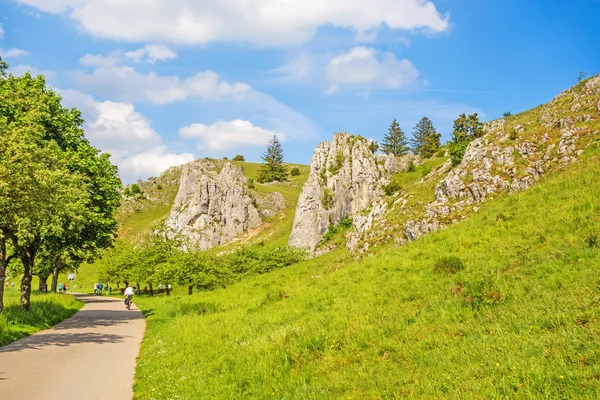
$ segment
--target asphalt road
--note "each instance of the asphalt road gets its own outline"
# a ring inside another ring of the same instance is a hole
[[[0,400],[28,400],[32,399],[51,400],[98,400],[103,399],[120,400],[131,399],[133,395],[132,389],[136,360],[145,329],[145,321],[141,312],[134,306],[126,311],[123,299],[82,295],[76,296],[86,304],[76,315],[52,328],[22,339],[0,349]]]

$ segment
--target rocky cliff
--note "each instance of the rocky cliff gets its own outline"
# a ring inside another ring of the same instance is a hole
[[[250,230],[258,227],[262,222],[256,202],[247,189],[247,180],[241,168],[228,163],[217,160],[198,160],[184,166],[181,175],[179,190],[170,213],[165,224],[174,231],[187,237],[201,249],[205,250],[231,241],[239,235]]]
[[[292,231],[288,245],[314,251],[323,238],[330,225],[337,226],[343,219],[355,217],[383,195],[382,186],[389,182],[392,173],[408,168],[409,158],[399,159],[388,156],[374,156],[369,147],[369,143],[365,138],[344,133],[337,133],[331,142],[322,142],[315,150],[312,160],[310,174],[302,189],[298,202]]]
[[[480,204],[497,195],[514,193],[528,188],[549,171],[563,168],[578,159],[587,147],[600,140],[600,76],[596,76],[558,95],[549,103],[526,112],[484,124],[484,136],[470,143],[460,164],[453,168],[449,160],[418,181],[391,197],[388,202],[380,202],[368,215],[355,220],[353,231],[349,235],[348,248],[366,250],[374,242],[389,241],[392,237],[399,244],[415,240],[422,236],[464,219],[471,213],[479,210]]]

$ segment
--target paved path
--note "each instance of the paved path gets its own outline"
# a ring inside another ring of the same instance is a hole
[[[22,339],[0,349],[0,399],[5,400],[72,400],[98,400],[102,399],[119,400],[131,399],[136,360],[145,329],[145,321],[141,312],[134,305],[130,311],[126,310],[122,299],[81,295],[76,296],[86,303],[82,310],[69,319],[49,329]]]

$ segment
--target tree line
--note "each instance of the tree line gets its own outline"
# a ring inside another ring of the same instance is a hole
[[[423,158],[429,158],[436,154],[444,147],[447,149],[453,164],[457,165],[461,162],[467,147],[470,142],[479,137],[483,136],[483,125],[479,120],[477,112],[468,116],[463,112],[454,122],[453,130],[451,139],[443,147],[441,144],[441,134],[437,132],[431,120],[427,117],[423,117],[414,128],[412,134],[412,138],[409,140],[404,132],[401,128],[396,119],[393,120],[387,132],[384,136],[381,144],[372,143],[371,148],[373,152],[380,150],[384,153],[396,156],[403,156],[410,152]]]
[[[59,272],[76,269],[83,261],[90,261],[99,256],[100,251],[111,246],[116,235],[116,222],[113,216],[119,204],[121,183],[116,166],[112,165],[108,155],[93,147],[85,137],[82,127],[84,122],[79,111],[63,107],[59,95],[47,86],[43,76],[33,77],[28,73],[18,78],[8,73],[8,65],[0,57],[0,313],[3,309],[3,293],[7,267],[22,275],[20,307],[29,311],[32,277],[38,274],[42,291],[47,290],[47,281],[52,275],[51,290],[56,291]]]
[[[148,292],[153,295],[156,287],[175,285],[187,288],[188,294],[192,294],[194,289],[209,290],[227,286],[245,276],[264,273],[291,265],[305,259],[305,253],[301,250],[289,247],[279,248],[266,247],[262,242],[252,246],[239,247],[223,254],[199,249],[188,239],[169,230],[162,223],[153,233],[149,234],[137,245],[124,241],[117,242],[114,247],[106,251],[104,257],[99,261],[102,281],[125,286],[129,284],[139,289],[143,286],[148,288]]]

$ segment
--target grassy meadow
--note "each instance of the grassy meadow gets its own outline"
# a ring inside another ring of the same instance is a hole
[[[135,393],[136,399],[207,398],[347,399],[420,398],[570,398],[593,399],[600,398],[600,242],[600,162],[597,148],[565,171],[549,174],[528,191],[484,203],[476,216],[405,246],[381,248],[377,253],[354,262],[342,250],[271,273],[252,277],[224,289],[187,296],[140,298],[136,301],[146,315],[148,324],[136,372]],[[458,257],[464,268],[449,269],[448,257]]]
[[[83,304],[72,296],[61,294],[38,294],[33,292],[31,296],[31,308],[29,312],[25,312],[19,308],[20,293],[18,284],[13,288],[6,288],[4,294],[4,301],[5,307],[4,311],[0,316],[0,346],[2,346],[29,335],[52,326],[66,319],[71,316],[81,308]]]

